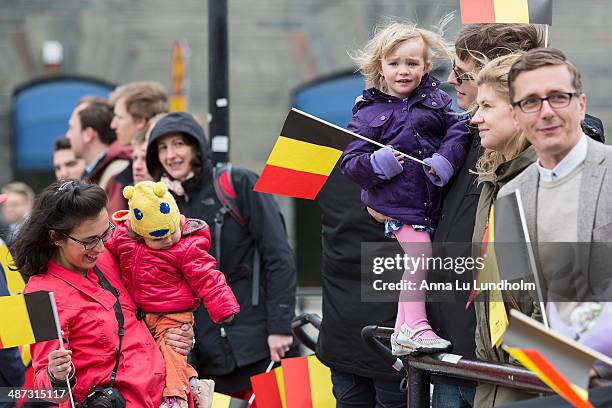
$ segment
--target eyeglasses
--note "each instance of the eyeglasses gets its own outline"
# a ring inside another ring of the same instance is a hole
[[[530,96],[518,101],[512,103],[513,108],[518,106],[523,113],[535,113],[540,111],[544,101],[547,101],[552,109],[568,107],[572,98],[580,95],[582,93],[576,92],[554,92],[543,98],[535,96]]]
[[[90,237],[85,240],[80,240],[73,237],[67,234],[63,234],[68,238],[82,245],[85,250],[91,250],[97,247],[100,241],[105,242],[109,240],[112,236],[115,229],[115,225],[109,222],[109,226],[107,230],[100,236],[96,236]]]
[[[469,73],[461,73],[458,71],[458,67],[456,65],[455,61],[453,60],[452,70],[456,79],[457,83],[460,85],[465,81],[472,81],[473,79],[472,75]]]

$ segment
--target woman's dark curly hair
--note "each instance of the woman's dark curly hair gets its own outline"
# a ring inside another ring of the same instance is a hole
[[[59,235],[68,234],[85,220],[97,218],[107,204],[107,197],[103,189],[94,184],[89,184],[76,180],[64,180],[55,182],[44,189],[36,199],[30,216],[21,229],[12,248],[14,255],[15,268],[28,277],[46,272],[48,262],[54,255],[57,248],[49,232],[53,230]]]

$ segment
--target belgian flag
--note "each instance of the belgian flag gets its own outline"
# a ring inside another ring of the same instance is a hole
[[[51,292],[41,291],[26,294],[10,296],[0,296],[0,349],[56,339],[58,339],[58,333],[52,305]]]
[[[256,396],[255,400],[258,407],[275,408],[327,408],[336,406],[336,402],[332,392],[331,374],[329,368],[323,365],[314,355],[281,359],[281,367],[274,370],[251,377],[251,382]]]
[[[346,130],[296,109],[292,108],[287,117],[279,137],[254,188],[254,191],[282,195],[299,198],[314,199],[324,184],[346,147],[355,135]]]
[[[552,0],[460,0],[461,18],[463,24],[484,23],[510,23],[543,24],[552,25]]]

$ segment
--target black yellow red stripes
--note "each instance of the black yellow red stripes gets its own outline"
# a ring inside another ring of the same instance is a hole
[[[501,23],[552,24],[552,0],[460,0],[461,18],[463,24],[484,23]]]
[[[261,176],[253,190],[257,191],[308,199],[314,199],[322,187],[349,142],[353,139],[352,135],[343,129],[292,108],[286,119],[280,135],[267,161]]]
[[[326,146],[332,148],[343,151],[346,146],[353,138],[349,133],[322,120],[306,114],[293,108],[289,113],[286,119],[280,135],[290,138],[322,146]]]

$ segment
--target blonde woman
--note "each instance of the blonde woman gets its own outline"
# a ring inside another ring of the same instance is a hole
[[[537,159],[535,153],[523,133],[516,130],[509,100],[509,92],[507,79],[510,68],[520,55],[515,53],[494,59],[484,66],[476,78],[477,94],[477,109],[471,120],[472,124],[478,127],[481,143],[485,150],[476,165],[478,183],[482,184],[482,190],[478,204],[472,242],[482,243],[487,224],[490,208],[495,199],[500,188],[520,173]],[[475,303],[475,309],[477,324],[475,336],[476,344],[476,355],[479,359],[505,363],[509,361],[508,355],[500,348],[492,348],[488,320],[488,310],[487,293],[483,293],[483,298]],[[491,407],[518,400],[533,397],[533,395],[488,384],[479,384],[476,391],[475,407]],[[531,315],[530,305],[521,304],[512,293],[503,293],[507,308],[516,308]]]

